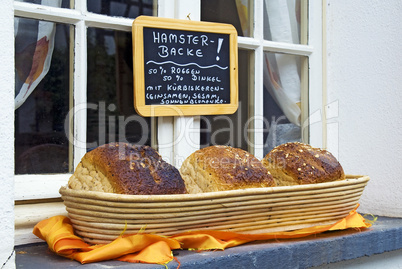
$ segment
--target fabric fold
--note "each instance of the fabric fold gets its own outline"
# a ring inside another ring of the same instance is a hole
[[[310,227],[291,231],[253,234],[243,234],[227,231],[213,231],[209,230],[201,231],[190,231],[170,236],[161,236],[154,234],[141,233],[121,236],[108,244],[98,245],[92,245],[88,244],[81,238],[75,235],[71,221],[66,216],[55,216],[40,222],[34,227],[33,233],[40,238],[48,243],[49,249],[57,254],[77,261],[83,263],[90,263],[108,260],[117,260],[136,263],[140,262],[145,263],[162,264],[166,264],[174,259],[172,251],[176,249],[201,250],[221,250],[254,241],[277,239],[286,239],[299,238],[328,231],[349,229],[350,228],[363,229],[371,226],[355,209],[349,213],[349,215],[334,224],[328,225]]]

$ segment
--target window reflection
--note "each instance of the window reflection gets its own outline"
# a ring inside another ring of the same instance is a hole
[[[236,29],[239,36],[246,36],[248,37],[252,35],[252,31],[250,21],[253,19],[250,17],[251,3],[253,1],[245,0],[201,0],[201,20],[204,21],[232,24]]]
[[[289,43],[300,44],[301,34],[300,28],[301,22],[301,0],[270,0],[268,1],[264,1],[264,25],[263,29],[264,33],[264,39],[272,41]]]
[[[238,57],[239,65],[238,63],[239,70],[238,74],[239,78],[239,106],[237,111],[231,115],[225,115],[203,116],[201,118],[201,127],[200,146],[201,148],[213,145],[228,145],[234,147],[241,148],[245,150],[249,150],[249,143],[247,135],[248,134],[247,130],[252,123],[248,121],[249,117],[250,88],[249,74],[250,66],[250,52],[243,50],[239,50]]]
[[[130,18],[136,18],[139,14],[144,15],[153,15],[153,0],[87,0],[87,8],[89,12],[106,15]]]
[[[300,67],[300,56],[289,55],[276,53],[270,53],[266,52],[264,55],[264,94],[263,93],[264,103],[264,155],[268,153],[274,147],[281,144],[292,141],[297,141],[301,142],[301,90]]]
[[[69,52],[70,26],[29,19],[15,18],[15,84],[16,100],[15,123],[15,174],[21,174],[64,173],[69,171],[68,154],[68,140],[66,135],[69,131],[64,129],[64,122],[69,109]]]
[[[88,28],[88,88],[87,99],[89,107],[87,114],[87,140],[89,149],[103,144],[116,141],[150,145],[150,119],[141,117],[136,113],[133,104],[133,74],[132,51],[132,40],[130,32],[124,32],[93,28]]]

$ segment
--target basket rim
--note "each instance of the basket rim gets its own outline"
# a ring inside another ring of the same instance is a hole
[[[123,194],[107,193],[95,191],[75,190],[71,189],[66,186],[62,186],[59,190],[60,196],[69,196],[117,202],[139,202],[143,203],[150,202],[162,202],[185,201],[190,201],[214,199],[263,194],[289,192],[293,192],[309,190],[315,190],[340,187],[349,185],[366,184],[371,179],[366,175],[346,175],[346,179],[339,181],[303,185],[285,186],[243,189],[193,194],[176,194],[154,195],[133,195]]]

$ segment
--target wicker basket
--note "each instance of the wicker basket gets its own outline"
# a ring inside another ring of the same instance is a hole
[[[196,194],[156,195],[125,195],[90,191],[72,190],[66,187],[60,189],[61,195],[76,233],[86,241],[95,244],[111,242],[125,230],[125,234],[137,233],[141,231],[163,235],[171,235],[186,231],[203,230],[215,230],[230,231],[242,233],[255,233],[285,231],[320,225],[331,224],[345,217],[349,212],[355,208],[369,179],[369,176],[347,176],[346,180],[327,183],[311,184],[305,185],[247,189]]]

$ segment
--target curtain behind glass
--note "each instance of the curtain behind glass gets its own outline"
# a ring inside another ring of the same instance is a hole
[[[15,174],[66,173],[69,169],[68,153],[69,145],[67,137],[68,131],[64,129],[64,121],[67,115],[69,107],[69,44],[70,26],[31,19],[15,18],[18,22],[15,26],[15,82],[16,100],[15,123]],[[49,32],[43,31],[45,27]]]

